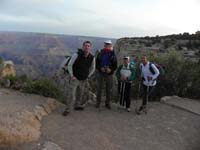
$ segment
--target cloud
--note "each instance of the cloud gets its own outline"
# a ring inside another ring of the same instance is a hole
[[[197,5],[198,0],[156,0],[149,1],[147,0],[105,0],[83,0],[85,1],[77,0],[35,0],[0,0],[0,15],[1,25],[0,30],[4,30],[8,24],[7,30],[27,30],[39,32],[51,32],[88,35],[97,36],[115,37],[128,36],[139,36],[163,34],[185,32],[195,32],[195,30],[199,30],[200,20],[197,19],[200,13],[200,5]]]

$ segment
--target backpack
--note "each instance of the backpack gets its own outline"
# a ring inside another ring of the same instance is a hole
[[[135,62],[132,60],[131,62],[130,60],[130,64],[131,68],[134,68],[135,66]]]
[[[161,77],[162,79],[165,75],[165,69],[162,65],[155,63],[150,62],[149,67],[150,72],[154,75],[155,73],[154,68],[153,70],[152,64],[154,64],[156,66],[160,73],[159,75],[159,79]]]
[[[61,68],[64,72],[64,74],[69,73],[67,68],[72,56],[65,56],[65,59],[61,65]]]
[[[65,59],[61,65],[61,69],[63,70],[64,74],[68,74],[69,73],[68,70],[68,65],[72,57],[73,56],[65,56]],[[82,49],[78,49],[77,54],[79,55],[83,53]]]

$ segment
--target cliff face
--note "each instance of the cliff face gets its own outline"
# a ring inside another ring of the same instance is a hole
[[[46,34],[38,33],[31,33],[9,32],[0,32],[0,56],[5,60],[11,60],[14,62],[17,76],[25,75],[32,78],[37,78],[46,76],[47,77],[51,77],[55,74],[63,60],[65,55],[70,55],[75,52],[82,46],[82,41],[88,40],[92,42],[92,51],[94,52],[98,49],[103,48],[103,42],[108,38],[92,37],[77,36],[69,35]],[[114,44],[116,39],[111,39]]]

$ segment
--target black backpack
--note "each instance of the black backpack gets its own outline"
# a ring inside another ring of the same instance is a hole
[[[73,56],[65,56],[66,59],[64,61],[62,65],[62,67],[61,67],[64,72],[64,74],[68,74],[69,73],[67,67],[68,69],[68,65],[72,57]],[[77,54],[79,55],[83,54],[83,50],[82,49],[78,49]]]
[[[165,67],[159,64],[150,62],[149,65],[149,69],[150,71],[154,76],[155,72],[153,68],[152,65],[153,64],[156,66],[160,73],[159,76],[159,78],[163,78],[165,75]]]

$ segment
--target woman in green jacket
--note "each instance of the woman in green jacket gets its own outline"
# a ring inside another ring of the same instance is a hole
[[[123,64],[118,67],[116,74],[116,76],[118,80],[118,91],[120,95],[120,103],[119,103],[121,108],[126,108],[127,111],[130,112],[130,108],[131,102],[130,98],[131,84],[132,82],[135,78],[135,67],[133,62],[130,63],[130,59],[129,56],[124,56],[123,60]]]

